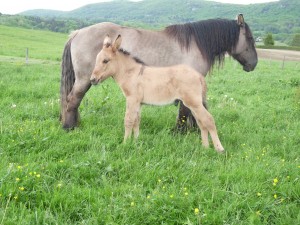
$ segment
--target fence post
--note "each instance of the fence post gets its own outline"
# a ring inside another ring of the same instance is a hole
[[[285,59],[287,57],[284,56],[281,69],[285,68],[284,67]]]
[[[28,52],[29,52],[28,48],[26,48],[26,64],[28,64]]]

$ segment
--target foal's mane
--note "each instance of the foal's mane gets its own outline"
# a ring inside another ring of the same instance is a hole
[[[184,48],[188,51],[190,47],[191,41],[193,37],[198,47],[202,54],[209,64],[211,69],[216,60],[220,64],[224,61],[224,57],[226,52],[231,53],[231,51],[236,45],[239,37],[240,27],[235,20],[219,19],[208,19],[210,20],[205,20],[191,23],[171,25],[165,28],[164,32],[170,37],[171,37],[178,41],[182,49]],[[252,37],[251,31],[245,22],[246,34],[247,37]]]
[[[136,63],[144,65],[146,65],[142,60],[137,57],[132,56],[130,53],[130,52],[127,51],[122,48],[120,48],[117,50],[121,53],[134,59]]]

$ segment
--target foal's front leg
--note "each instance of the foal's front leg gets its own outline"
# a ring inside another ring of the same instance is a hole
[[[140,109],[140,105],[139,108],[136,109],[139,111],[135,112],[136,114],[136,118],[134,122],[133,130],[135,139],[137,139],[139,135],[139,131],[140,119],[140,113],[141,115]]]
[[[138,126],[139,126],[139,120],[137,112],[139,112],[140,105],[136,99],[132,98],[127,98],[126,103],[126,111],[124,120],[125,132],[124,138],[124,142],[129,138],[131,137],[132,131],[134,127],[134,132],[136,138],[138,135],[139,128],[135,127]]]

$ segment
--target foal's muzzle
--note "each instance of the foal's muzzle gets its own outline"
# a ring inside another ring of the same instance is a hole
[[[97,85],[99,82],[99,78],[98,80],[95,76],[91,76],[90,81],[92,85]]]

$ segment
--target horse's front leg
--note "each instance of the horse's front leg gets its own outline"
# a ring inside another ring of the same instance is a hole
[[[85,94],[89,89],[91,86],[91,84],[89,80],[76,80],[73,87],[71,91],[67,97],[67,106],[64,112],[63,128],[66,129],[71,129],[78,125],[79,119],[79,115],[78,108]]]
[[[188,127],[188,123],[191,127],[197,128],[197,124],[196,121],[189,108],[186,107],[182,102],[183,101],[179,101],[180,106],[179,107],[179,111],[177,119],[176,129],[181,132],[186,132]]]

